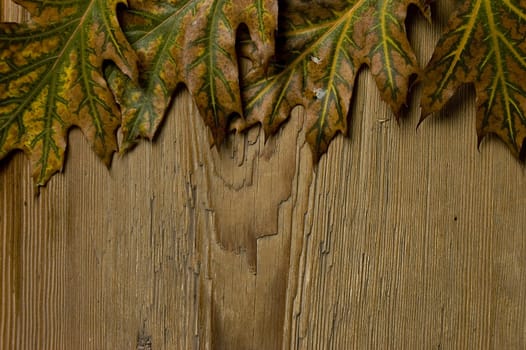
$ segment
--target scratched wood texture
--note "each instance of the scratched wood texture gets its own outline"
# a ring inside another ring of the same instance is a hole
[[[244,136],[232,136],[221,149],[209,148],[209,137],[187,92],[180,91],[155,143],[142,142],[131,154],[115,158],[111,170],[104,167],[91,150],[80,131],[72,130],[65,169],[35,196],[28,162],[22,154],[14,154],[0,164],[0,349],[488,349],[526,349],[526,179],[524,167],[513,158],[502,143],[490,138],[477,151],[474,119],[475,101],[472,89],[464,88],[444,113],[423,123],[417,130],[419,87],[415,88],[407,117],[397,124],[381,99],[366,69],[360,76],[353,107],[350,138],[338,137],[315,170],[302,128],[302,112],[298,109],[280,134],[266,141],[256,128]],[[422,65],[430,58],[431,49],[455,4],[445,0],[435,3],[434,26],[427,23],[412,10],[409,25],[412,41]],[[7,0],[2,0],[2,20],[23,20],[26,16]]]

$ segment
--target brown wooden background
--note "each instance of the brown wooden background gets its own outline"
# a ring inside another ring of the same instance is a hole
[[[208,147],[208,135],[187,93],[181,90],[155,144],[144,142],[128,155],[116,157],[109,171],[98,160],[79,131],[72,130],[64,174],[56,175],[36,198],[27,159],[19,153],[0,163],[0,349],[460,349],[526,349],[526,179],[524,166],[515,160],[501,142],[489,138],[476,150],[474,93],[467,87],[443,115],[428,120],[417,129],[419,88],[415,88],[408,116],[397,125],[365,69],[360,76],[354,103],[351,138],[338,137],[314,171],[302,124],[302,112],[298,109],[280,134],[264,143],[260,130],[253,130],[246,136],[233,136],[221,150]],[[451,0],[436,2],[434,26],[417,16],[408,21],[412,41],[422,65],[430,58],[431,50],[455,4]],[[25,18],[9,0],[1,0],[2,21]]]

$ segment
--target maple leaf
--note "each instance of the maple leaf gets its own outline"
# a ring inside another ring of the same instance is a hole
[[[129,3],[130,7],[122,17],[123,26],[130,41],[140,57],[142,75],[140,81],[140,85],[129,84],[124,76],[113,70],[107,75],[123,112],[123,142],[121,146],[124,150],[134,144],[139,136],[152,138],[170,102],[172,94],[179,83],[185,83],[190,91],[205,122],[211,129],[216,143],[221,143],[227,131],[230,117],[234,114],[242,115],[242,108],[240,96],[238,59],[236,53],[236,33],[241,24],[245,24],[250,32],[258,53],[254,65],[264,68],[274,51],[274,35],[277,17],[277,2],[268,0],[213,0],[146,1],[134,0]]]
[[[423,77],[422,118],[442,108],[461,84],[474,83],[477,97],[477,132],[480,143],[484,136],[491,133],[504,140],[515,155],[519,155],[526,136],[526,27],[524,23],[526,19],[526,1],[498,0],[472,0],[464,1],[462,5],[452,16],[445,32],[439,41]]]
[[[345,133],[347,129],[347,116],[355,78],[360,67],[364,64],[368,65],[384,100],[389,104],[394,113],[398,116],[407,96],[409,78],[419,72],[417,61],[406,35],[404,23],[408,6],[412,4],[418,6],[424,15],[429,15],[429,8],[424,0],[388,0],[318,1],[285,0],[280,2],[280,27],[278,31],[277,61],[270,75],[264,76],[258,71],[247,75],[244,91],[246,123],[238,122],[237,129],[243,129],[255,123],[261,123],[267,133],[273,133],[288,116],[291,109],[297,105],[303,105],[306,109],[307,139],[312,148],[316,159],[326,150],[330,141],[337,132]]]
[[[16,2],[28,10],[33,19],[27,24],[0,23],[0,159],[14,149],[20,149],[30,156],[34,170],[33,176],[38,186],[45,184],[49,177],[62,167],[68,129],[72,126],[80,127],[99,156],[108,164],[116,147],[115,132],[120,123],[118,108],[102,75],[103,60],[111,60],[124,72],[132,78],[136,76],[136,56],[120,28],[116,15],[116,6],[125,1],[119,0],[98,1],[80,0],[58,1],[20,0]]]

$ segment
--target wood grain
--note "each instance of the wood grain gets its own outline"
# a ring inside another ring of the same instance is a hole
[[[66,168],[35,196],[28,162],[21,153],[0,162],[0,349],[460,349],[526,349],[526,179],[523,166],[514,159],[502,143],[490,138],[476,149],[474,93],[465,87],[447,110],[417,127],[419,88],[414,89],[409,114],[398,125],[382,101],[367,70],[361,73],[353,106],[350,139],[339,136],[315,168],[305,142],[301,108],[295,111],[286,127],[276,136],[265,141],[259,130],[231,137],[221,149],[209,148],[209,136],[187,92],[180,91],[155,143],[143,142],[129,154],[115,158],[109,171],[101,164],[78,129],[70,132]],[[433,26],[416,15],[408,26],[421,64],[425,64],[455,2],[437,1]],[[2,20],[25,20],[24,15],[9,0],[1,1]]]

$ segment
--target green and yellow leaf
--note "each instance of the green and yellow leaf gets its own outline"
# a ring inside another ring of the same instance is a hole
[[[205,0],[143,1],[133,0],[122,19],[126,34],[139,55],[142,69],[140,84],[133,86],[127,83],[125,77],[113,70],[110,74],[110,80],[123,112],[123,145],[124,149],[132,145],[139,136],[152,137],[161,121],[173,93],[179,83],[184,83],[190,91],[206,124],[210,127],[216,143],[220,143],[228,130],[229,118],[235,114],[242,115],[242,108],[240,95],[238,59],[236,53],[236,33],[241,24],[246,24],[257,49],[255,66],[265,68],[274,51],[274,34],[277,18],[277,2],[268,0]]]
[[[244,88],[246,124],[239,125],[239,129],[260,122],[267,133],[273,133],[288,116],[293,106],[302,105],[306,108],[307,139],[313,149],[316,158],[327,149],[329,143],[336,133],[347,131],[347,117],[356,74],[363,64],[368,65],[384,100],[390,105],[397,117],[406,100],[410,76],[420,72],[415,55],[408,41],[404,23],[408,6],[413,3],[428,15],[428,9],[424,0],[368,0],[307,2],[299,0],[285,0],[280,2],[280,27],[278,33],[277,61],[267,77],[259,72],[248,74]]]
[[[526,0],[468,0],[453,14],[446,30],[442,36],[426,69],[422,81],[423,85],[422,110],[423,117],[440,110],[452,96],[461,84],[474,83],[477,100],[477,132],[480,142],[487,134],[495,134],[505,142],[516,156],[520,154],[526,135]]]
[[[108,164],[116,147],[115,130],[120,125],[119,110],[102,74],[102,67],[105,60],[112,61],[126,74],[132,78],[137,77],[136,56],[120,29],[116,14],[116,7],[125,0],[82,0],[54,1],[21,0],[16,1],[30,12],[32,19],[28,24],[0,23],[0,159],[14,149],[23,150],[32,160],[36,185],[43,185],[53,173],[62,168],[68,128],[75,126],[80,127],[99,156]]]

